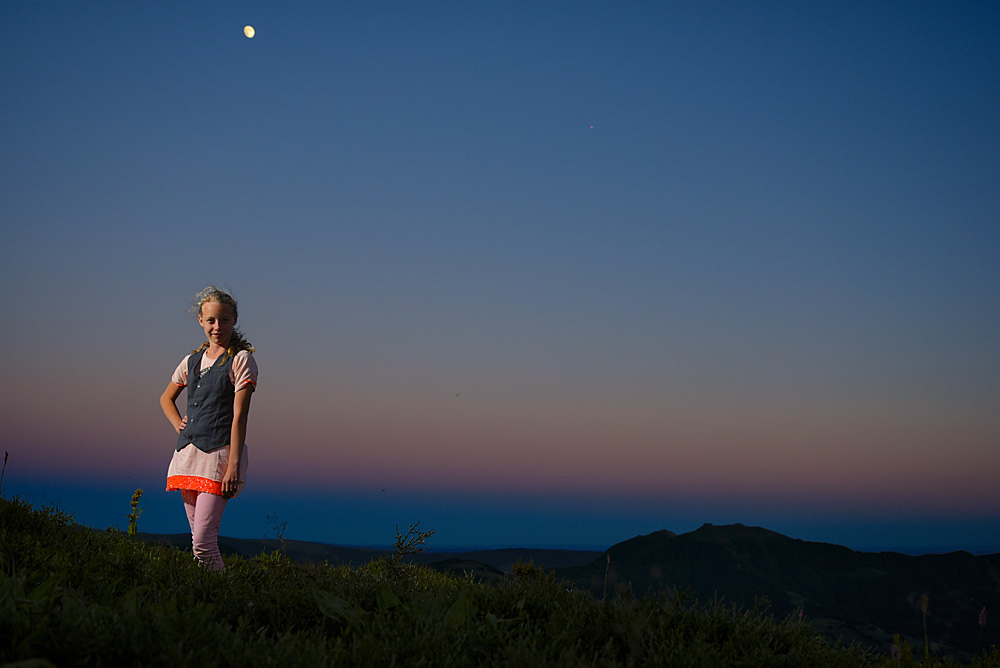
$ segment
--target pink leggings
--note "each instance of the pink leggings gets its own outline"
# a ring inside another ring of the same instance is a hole
[[[215,570],[223,570],[224,566],[217,541],[220,524],[228,499],[219,495],[191,490],[182,490],[182,496],[191,528],[193,553],[202,565]]]

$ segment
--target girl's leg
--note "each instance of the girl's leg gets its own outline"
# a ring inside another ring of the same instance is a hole
[[[215,570],[224,570],[224,564],[218,547],[217,538],[222,516],[228,500],[224,497],[205,492],[196,492],[197,496],[193,505],[194,512],[191,520],[192,530],[192,550],[197,559],[205,566]]]
[[[182,499],[185,507],[185,511],[188,519],[192,534],[194,533],[195,527],[195,508],[196,502],[199,492],[192,490],[181,490]]]

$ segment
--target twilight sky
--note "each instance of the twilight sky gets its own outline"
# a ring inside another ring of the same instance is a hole
[[[286,521],[285,536],[344,544],[390,544],[396,524],[437,530],[434,545],[610,545],[641,533],[737,522],[851,546],[1000,546],[1000,7],[996,3],[408,2],[41,2],[3,4],[0,49],[0,353],[7,378],[0,388],[0,447],[11,452],[3,492],[62,506],[92,526],[124,525],[132,489],[145,488],[143,531],[187,531],[179,495],[162,492],[174,436],[157,403],[175,365],[203,336],[186,310],[196,290],[215,282],[232,288],[262,373],[249,420],[249,486],[226,511],[222,534],[261,538]]]

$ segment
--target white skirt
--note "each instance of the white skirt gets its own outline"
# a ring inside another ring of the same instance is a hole
[[[175,450],[167,471],[167,491],[184,490],[192,490],[212,493],[220,496],[224,496],[221,486],[221,482],[227,469],[230,446],[227,445],[207,453],[188,443],[179,451]],[[238,496],[245,484],[248,461],[248,448],[245,443],[241,455],[239,469],[239,480],[236,491],[230,498]]]

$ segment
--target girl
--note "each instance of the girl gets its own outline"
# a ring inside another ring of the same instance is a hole
[[[223,564],[217,541],[221,518],[228,500],[237,496],[244,486],[248,459],[245,438],[250,399],[257,382],[257,367],[252,354],[253,348],[236,327],[238,303],[227,293],[211,285],[197,294],[196,302],[198,322],[203,327],[207,341],[180,362],[160,399],[162,410],[178,434],[177,445],[168,469],[167,491],[180,490],[192,533],[192,549],[200,563],[215,570],[223,570]],[[176,398],[187,387],[187,411],[183,418],[176,407]]]

